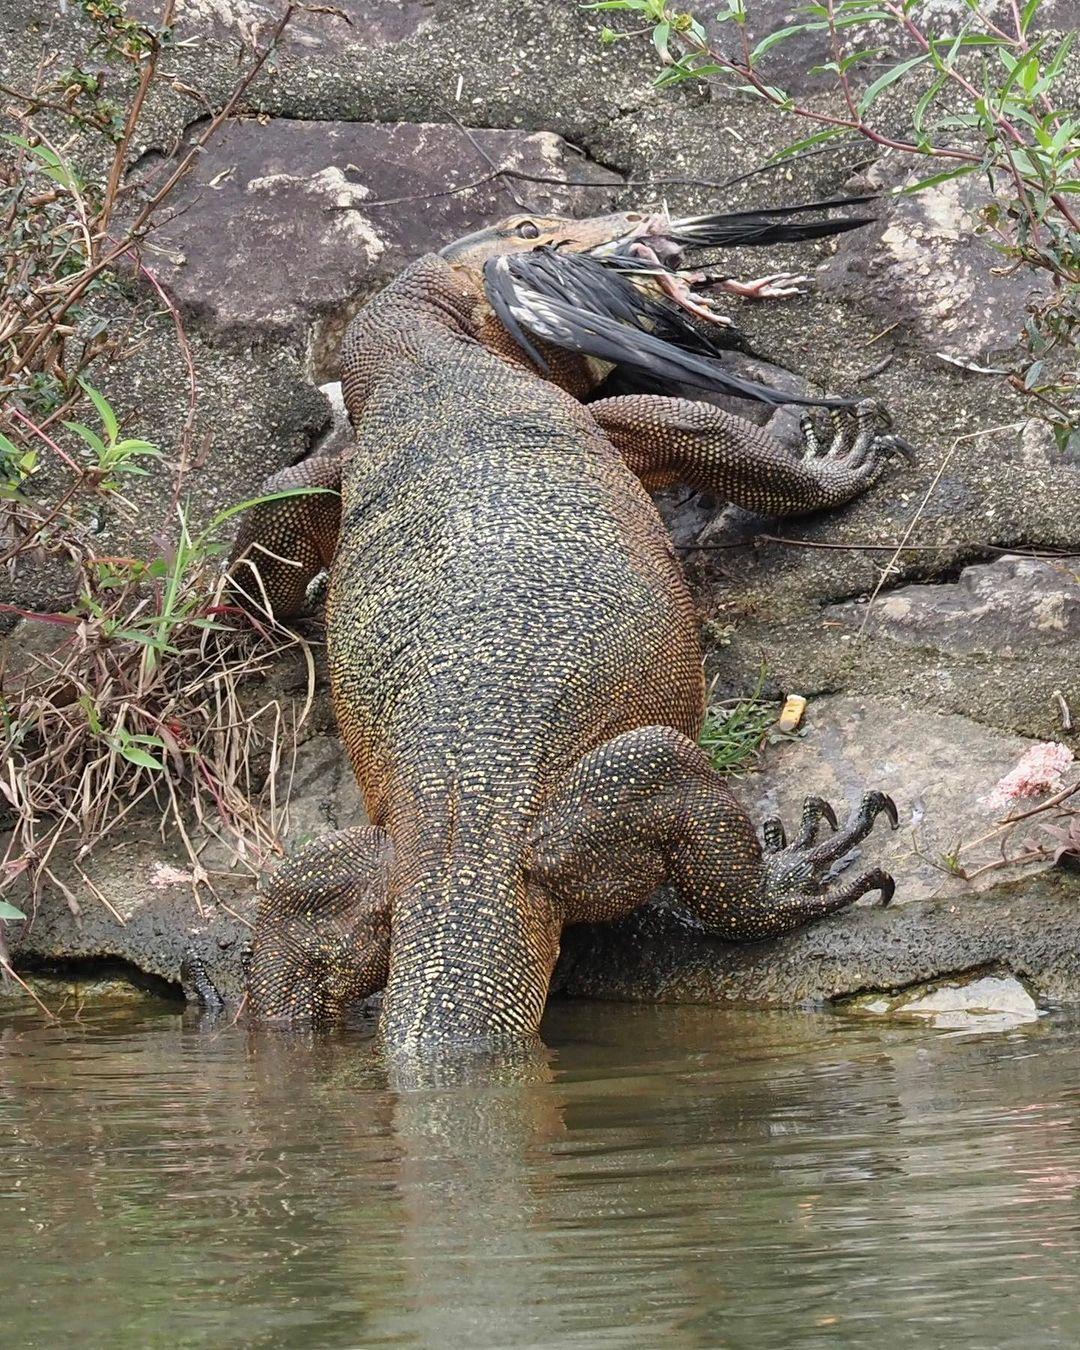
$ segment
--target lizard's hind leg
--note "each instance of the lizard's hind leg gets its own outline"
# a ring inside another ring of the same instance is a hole
[[[338,1021],[348,1008],[383,988],[388,977],[390,936],[388,878],[393,848],[385,833],[372,827],[355,827],[323,836],[299,851],[273,874],[260,900],[248,973],[248,992],[252,1013],[265,1018],[326,1023]]]
[[[527,861],[528,878],[560,900],[567,923],[605,921],[625,916],[667,882],[677,888],[681,910],[716,936],[736,942],[776,937],[847,906],[874,889],[887,904],[893,893],[893,880],[877,868],[838,888],[829,885],[830,865],[868,835],[878,815],[884,813],[896,824],[896,807],[882,792],[869,792],[850,820],[822,843],[816,843],[822,821],[836,822],[831,808],[820,798],[808,798],[799,834],[789,847],[778,821],[766,824],[764,852],[748,817],[698,746],[671,727],[651,726],[623,734],[584,757],[537,821]]]

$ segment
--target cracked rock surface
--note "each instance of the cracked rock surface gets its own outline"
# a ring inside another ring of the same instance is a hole
[[[843,511],[796,521],[763,520],[688,491],[669,494],[664,508],[699,599],[716,699],[753,695],[764,672],[764,696],[806,695],[810,708],[799,737],[767,748],[763,768],[734,785],[753,815],[794,817],[808,791],[850,807],[870,785],[893,793],[903,828],[874,831],[855,866],[885,861],[898,879],[897,903],[887,911],[864,906],[770,946],[725,947],[678,923],[661,902],[623,925],[568,932],[557,984],[568,993],[618,998],[785,1003],[907,987],[962,972],[1020,977],[1037,997],[1080,999],[1080,879],[1062,869],[987,870],[970,885],[941,869],[946,855],[993,830],[997,812],[983,800],[1033,743],[1058,740],[1080,754],[1080,451],[1060,448],[1036,409],[998,377],[964,367],[1009,365],[1035,280],[991,272],[998,260],[974,233],[980,200],[973,178],[877,204],[875,224],[832,241],[725,257],[730,273],[809,272],[817,283],[800,298],[769,305],[731,299],[730,309],[779,383],[879,398],[920,454]],[[818,199],[900,183],[908,170],[895,160],[868,166],[866,146],[798,161],[724,190],[684,185],[621,187],[621,181],[689,177],[720,182],[760,165],[802,133],[779,114],[718,87],[655,92],[648,44],[599,44],[600,18],[573,4],[347,0],[299,13],[277,55],[181,189],[180,212],[148,241],[146,258],[183,312],[199,376],[198,468],[189,481],[196,520],[253,493],[265,475],[303,455],[332,422],[322,384],[335,378],[335,343],[353,310],[412,257],[516,209],[582,214],[667,200],[678,213]],[[126,921],[120,923],[74,879],[81,912],[47,890],[18,944],[23,963],[100,956],[176,982],[182,949],[196,945],[223,987],[236,993],[254,894],[241,877],[221,879],[216,900],[168,877],[186,870],[182,854],[133,821],[129,834],[85,861],[88,876]],[[137,173],[157,173],[234,85],[241,44],[264,37],[280,7],[269,0],[180,0],[172,84],[151,99]],[[187,404],[173,332],[154,297],[134,287],[127,301],[147,340],[134,365],[105,388],[129,431],[175,451]],[[358,818],[359,802],[321,695],[294,777],[289,845]],[[11,0],[0,9],[0,79],[16,85],[44,46],[74,54],[86,43],[77,7],[54,0]],[[115,553],[149,549],[173,487],[151,476],[133,487],[134,517],[102,519],[102,546]],[[3,598],[33,610],[63,605],[72,579],[55,570],[5,579]],[[830,96],[791,48],[781,83],[827,105]],[[586,186],[487,178],[492,164]],[[764,32],[792,21],[784,6],[766,4],[755,15]],[[993,843],[961,854],[972,871],[992,860]],[[773,424],[790,438],[798,420],[782,408]],[[1075,53],[1065,84],[1080,81]]]

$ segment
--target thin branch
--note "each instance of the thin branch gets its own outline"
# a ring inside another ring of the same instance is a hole
[[[122,176],[126,167],[129,148],[142,113],[144,103],[156,72],[161,45],[159,37],[155,33],[151,38],[150,52],[143,64],[138,85],[126,119],[123,133],[116,147],[103,198],[102,208],[97,223],[100,236],[104,237],[110,223],[120,187]],[[159,24],[160,31],[171,26],[176,0],[165,0]]]

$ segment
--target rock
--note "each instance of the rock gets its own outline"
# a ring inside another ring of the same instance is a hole
[[[993,562],[964,568],[958,582],[900,587],[876,598],[866,626],[869,635],[930,648],[941,653],[990,655],[1005,661],[1025,657],[1033,646],[1073,646],[1080,666],[1080,561],[1073,559],[1054,560],[1006,555]],[[826,608],[828,619],[859,628],[868,615],[865,604],[849,602]]]
[[[280,51],[299,60],[346,46],[357,45],[370,51],[419,35],[426,25],[431,7],[425,0],[337,0],[333,5],[298,7],[284,32]],[[240,51],[264,42],[282,14],[282,6],[272,0],[179,0],[175,14],[175,40],[191,45],[214,44]],[[154,0],[135,0],[127,6],[130,14],[148,23],[160,18],[160,5]]]
[[[190,862],[181,852],[141,833],[141,837],[129,837],[109,850],[99,849],[81,864],[93,890],[75,873],[61,865],[60,872],[78,900],[77,915],[53,888],[45,886],[36,906],[16,897],[28,915],[26,923],[8,923],[9,942],[20,968],[66,972],[69,967],[87,974],[103,969],[125,973],[130,980],[149,975],[178,990],[181,963],[189,950],[197,951],[222,994],[237,1000],[242,992],[241,954],[248,944],[254,904],[254,886],[242,874],[213,876],[214,895],[201,888],[197,899],[190,881]]]
[[[757,821],[778,814],[791,827],[798,822],[803,797],[817,795],[852,810],[869,787],[888,792],[897,804],[901,827],[891,834],[882,820],[864,843],[850,874],[881,864],[897,881],[896,905],[942,895],[951,897],[996,886],[1009,877],[1030,876],[1039,864],[1025,864],[1023,869],[995,869],[968,883],[950,873],[948,860],[963,846],[960,862],[966,871],[975,871],[1000,857],[1000,834],[974,847],[967,846],[994,831],[999,812],[986,803],[997,783],[1033,744],[958,715],[928,715],[924,708],[885,698],[868,703],[845,695],[811,700],[800,736],[771,748],[762,773],[750,775],[735,786]]]
[[[47,884],[36,907],[20,897],[28,922],[7,927],[20,964],[32,968],[86,970],[88,961],[102,967],[118,961],[130,979],[141,972],[178,988],[182,961],[187,951],[196,951],[221,994],[238,999],[242,988],[242,956],[248,945],[256,901],[254,877],[237,866],[235,855],[214,840],[201,851],[200,861],[210,874],[212,889],[194,886],[190,859],[176,847],[166,847],[138,820],[120,845],[96,850],[80,864],[90,883],[89,887],[75,870],[60,868],[65,881],[77,898],[78,914]],[[291,770],[291,791],[283,828],[283,854],[266,859],[262,870],[268,875],[285,855],[327,831],[366,822],[354,776],[336,735],[314,734],[299,745]]]
[[[173,219],[155,234],[156,272],[189,313],[198,316],[218,340],[262,341],[275,336],[306,340],[316,320],[320,328],[313,336],[314,368],[324,379],[337,376],[337,347],[345,325],[362,301],[419,256],[509,214],[521,213],[508,182],[489,181],[493,164],[549,177],[584,179],[602,186],[561,189],[534,183],[526,184],[534,211],[559,215],[589,214],[605,210],[619,176],[592,164],[551,133],[479,129],[468,133],[451,124],[378,124],[275,119],[264,125],[254,119],[231,122],[209,145],[172,200]]]
[[[941,1021],[942,1017],[960,1014],[997,1014],[1019,1021],[1032,1021],[1038,1017],[1038,1009],[1034,1000],[1021,983],[1015,979],[984,977],[968,984],[940,986],[931,992],[900,1003],[899,1009],[908,1013],[933,1016],[937,1025],[959,1025],[954,1021]]]
[[[566,930],[554,987],[564,996],[681,1003],[783,1005],[818,1003],[875,990],[894,990],[992,966],[1024,980],[1043,1000],[1080,1000],[1080,881],[1063,873],[1046,873],[979,895],[948,900],[920,900],[887,910],[863,905],[767,944],[726,945],[687,926],[660,904],[649,905],[623,923]]]
[[[1038,1006],[1025,986],[1014,977],[986,976],[965,983],[940,984],[928,989],[906,989],[894,998],[855,999],[844,1003],[845,1009],[876,1016],[910,1016],[923,1018],[939,1029],[986,1032],[1008,1030],[1016,1026],[1037,1021],[1040,1015]]]
[[[892,697],[870,702],[842,695],[811,700],[800,736],[770,748],[761,774],[750,775],[733,786],[757,821],[775,814],[787,822],[789,834],[800,816],[804,796],[816,795],[850,811],[871,786],[891,795],[899,810],[900,828],[891,834],[883,820],[865,841],[851,874],[879,864],[896,878],[896,905],[940,895],[953,896],[996,886],[1009,876],[1030,875],[1028,869],[986,872],[970,884],[950,874],[948,860],[958,848],[993,832],[999,813],[984,801],[1032,743],[957,715],[934,715]],[[999,857],[1000,836],[965,850],[959,861],[970,872]]]
[[[999,360],[1018,345],[1030,304],[1050,297],[1049,285],[1034,269],[1002,269],[982,230],[980,214],[995,200],[976,174],[938,184],[914,194],[893,198],[878,225],[841,239],[835,257],[817,272],[818,283],[826,295],[857,294],[887,323],[899,319],[912,325],[930,350],[967,367],[998,367]],[[912,184],[927,176],[925,165],[901,169],[882,161],[866,174],[870,187],[882,191]]]

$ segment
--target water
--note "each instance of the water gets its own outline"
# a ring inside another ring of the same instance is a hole
[[[550,1054],[522,1067],[486,1066],[442,1088],[396,1091],[365,1033],[322,1038],[206,1028],[163,1002],[66,1012],[59,1028],[26,1011],[0,1013],[0,1249],[5,1291],[0,1342],[14,1346],[739,1347],[1071,1347],[1080,1342],[1080,1062],[1076,1023],[1059,1014],[1003,1034],[970,1035],[832,1014],[771,1014],[590,1004],[554,1004],[544,1027]]]

